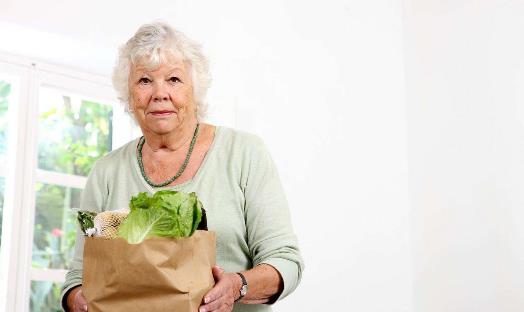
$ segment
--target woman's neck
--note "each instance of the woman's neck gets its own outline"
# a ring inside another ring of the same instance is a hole
[[[154,153],[159,151],[172,152],[176,152],[182,148],[189,146],[194,134],[197,123],[196,119],[195,121],[181,126],[181,128],[166,134],[160,135],[151,132],[145,131],[143,132],[145,139],[144,149],[148,148],[147,149]]]

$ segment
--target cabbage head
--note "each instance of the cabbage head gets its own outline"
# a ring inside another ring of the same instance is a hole
[[[197,228],[202,216],[202,205],[194,192],[189,193],[167,190],[157,192],[151,196],[144,192],[142,192],[132,197],[129,205],[130,211],[127,217],[120,226],[118,232],[118,237],[122,237],[132,244],[137,244],[150,237],[173,237],[175,238],[191,236]]]

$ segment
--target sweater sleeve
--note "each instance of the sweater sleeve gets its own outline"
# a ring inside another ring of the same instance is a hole
[[[296,236],[293,231],[288,204],[276,167],[265,145],[260,139],[255,137],[253,144],[249,144],[245,165],[247,169],[244,188],[245,200],[245,213],[249,250],[254,266],[264,263],[273,266],[280,274],[284,283],[284,288],[277,300],[282,299],[291,293],[299,284],[304,266],[303,260],[300,254]]]
[[[88,176],[86,185],[83,191],[80,206],[80,210],[87,211],[100,212],[103,210],[105,198],[107,197],[107,189],[105,181],[103,177],[103,170],[101,170],[97,162]],[[70,290],[82,284],[84,235],[80,229],[78,229],[76,238],[74,255],[69,267],[61,293],[61,303],[64,311],[68,311],[66,300],[66,296]]]

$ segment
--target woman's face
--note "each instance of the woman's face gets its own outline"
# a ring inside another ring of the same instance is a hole
[[[147,132],[159,135],[167,134],[173,131],[179,130],[185,126],[194,126],[193,122],[196,118],[196,106],[193,95],[193,86],[188,68],[180,57],[172,56],[167,56],[158,68],[153,69],[140,62],[132,67],[129,79],[130,101],[130,105],[134,112],[134,116],[143,132]]]

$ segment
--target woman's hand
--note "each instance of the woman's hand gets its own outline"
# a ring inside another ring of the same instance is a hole
[[[68,295],[67,300],[67,304],[70,312],[84,312],[88,311],[88,307],[87,302],[82,292],[82,288],[81,286],[73,289]]]
[[[240,295],[241,281],[240,277],[235,273],[225,273],[223,269],[217,266],[212,268],[212,272],[216,285],[203,297],[204,304],[199,308],[199,312],[209,312],[213,311],[222,312],[229,312],[233,310],[234,302]]]

